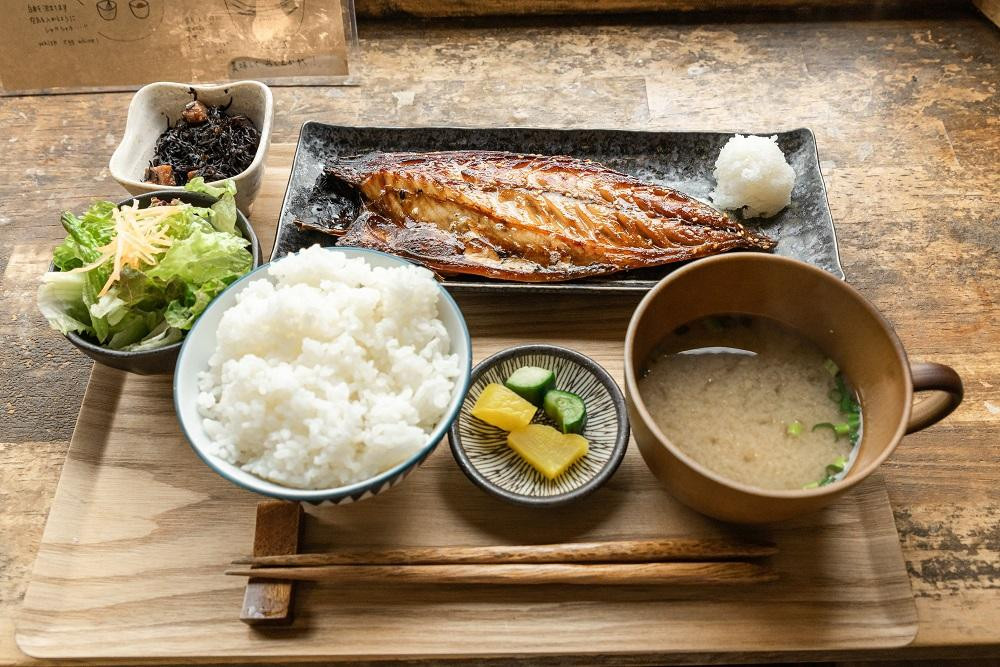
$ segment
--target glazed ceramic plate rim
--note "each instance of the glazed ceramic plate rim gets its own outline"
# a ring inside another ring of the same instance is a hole
[[[198,373],[203,371],[216,339],[216,329],[206,329],[206,323],[221,318],[221,312],[233,305],[236,294],[254,280],[267,279],[266,271],[273,261],[259,267],[232,284],[211,303],[185,338],[178,358],[173,383],[173,404],[180,428],[189,444],[200,459],[222,478],[249,491],[274,498],[315,503],[337,500],[350,496],[359,496],[374,488],[380,488],[422,462],[438,445],[459,413],[470,383],[472,351],[470,334],[462,312],[450,294],[439,286],[442,297],[438,310],[450,313],[455,317],[459,336],[452,340],[452,353],[459,354],[461,376],[457,381],[445,412],[419,450],[406,460],[375,476],[345,486],[322,489],[303,489],[288,487],[259,477],[204,451],[207,441],[196,406]],[[353,256],[376,256],[390,265],[404,266],[414,264],[400,257],[373,250],[346,248],[325,248],[331,252],[338,252]],[[201,350],[205,363],[197,366],[191,359],[195,345],[207,347],[209,351]]]
[[[467,388],[467,392],[481,376],[496,365],[506,360],[530,354],[558,357],[580,366],[592,373],[608,394],[616,412],[617,420],[617,431],[614,445],[608,459],[592,478],[580,486],[564,493],[547,496],[530,496],[509,491],[497,485],[480,472],[470,459],[461,443],[458,424],[462,417],[462,404],[448,431],[449,444],[453,455],[461,470],[476,486],[489,493],[504,500],[521,505],[540,507],[558,506],[579,499],[592,493],[612,477],[621,463],[627,450],[630,437],[629,421],[624,396],[618,384],[601,365],[586,355],[566,347],[538,343],[513,346],[500,351],[478,363],[472,370]]]
[[[468,138],[483,135],[489,137],[520,133],[559,136],[572,143],[583,146],[577,152],[585,152],[587,133],[613,138],[622,146],[653,141],[663,142],[680,137],[710,136],[719,141],[739,133],[766,136],[778,135],[779,141],[796,138],[802,142],[807,171],[803,179],[804,187],[815,189],[814,202],[818,209],[817,217],[801,220],[807,227],[820,233],[823,251],[828,255],[827,265],[816,264],[797,254],[786,255],[812,264],[843,280],[845,276],[841,262],[836,229],[821,169],[816,139],[811,129],[805,127],[765,132],[698,130],[672,131],[652,131],[594,127],[562,128],[527,127],[387,126],[362,126],[336,125],[310,120],[301,127],[281,209],[271,258],[275,259],[315,242],[334,244],[333,237],[300,230],[294,225],[302,209],[316,199],[310,194],[316,185],[314,176],[308,179],[304,172],[317,171],[321,162],[308,144],[320,135],[333,133],[345,136],[343,153],[358,152],[349,150],[353,135],[364,133],[387,136],[380,144],[380,150],[402,150],[393,143],[394,137],[418,132]],[[529,283],[493,280],[471,276],[462,280],[443,279],[443,284],[455,293],[517,293],[570,294],[574,293],[643,294],[674,269],[691,262],[682,262],[662,268],[662,273],[647,277],[631,272],[558,283]],[[437,145],[433,149],[446,150],[449,145]],[[644,157],[649,153],[636,152]]]

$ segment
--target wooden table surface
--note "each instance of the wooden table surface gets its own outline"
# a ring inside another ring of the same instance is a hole
[[[276,88],[275,143],[294,142],[301,122],[312,119],[344,124],[584,127],[639,129],[771,131],[806,126],[815,130],[847,277],[892,320],[912,359],[950,363],[966,380],[966,403],[946,422],[908,438],[883,468],[918,609],[921,627],[912,647],[885,657],[980,657],[1000,655],[1000,200],[1000,31],[974,11],[952,6],[929,15],[856,18],[810,13],[728,16],[725,23],[693,18],[520,19],[515,21],[362,23],[361,86],[332,88]],[[122,133],[129,94],[0,98],[0,392],[0,664],[26,661],[12,642],[13,626],[92,364],[45,324],[34,305],[37,282],[62,234],[58,221],[62,209],[80,210],[95,198],[121,199],[125,194],[109,176],[107,162]]]

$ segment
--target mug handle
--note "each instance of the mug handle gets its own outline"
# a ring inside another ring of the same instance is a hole
[[[933,391],[933,395],[914,404],[906,430],[908,434],[924,429],[942,420],[957,408],[962,401],[964,392],[961,378],[952,367],[936,363],[919,362],[911,364],[912,381],[914,392]]]

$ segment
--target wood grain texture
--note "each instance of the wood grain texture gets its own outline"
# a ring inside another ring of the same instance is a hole
[[[298,548],[302,510],[300,504],[281,501],[262,501],[257,504],[253,543],[253,555],[262,557],[295,554]],[[290,623],[293,617],[294,585],[291,581],[274,581],[274,577],[261,578],[251,577],[246,585],[240,620],[249,625],[271,626]]]
[[[225,566],[251,543],[257,497],[228,483],[201,462],[182,438],[170,406],[171,378],[139,377],[95,366],[18,623],[17,640],[22,649],[35,657],[101,660],[120,659],[268,661],[286,660],[519,657],[614,655],[625,652],[656,660],[732,653],[750,661],[789,651],[837,652],[903,646],[916,631],[915,609],[883,483],[877,476],[819,515],[771,527],[738,529],[702,517],[673,501],[647,469],[633,446],[613,480],[576,504],[544,511],[504,504],[472,486],[454,463],[447,445],[440,446],[406,482],[370,500],[340,507],[307,507],[302,550],[509,544],[687,537],[775,543],[779,553],[761,562],[778,572],[779,581],[751,586],[539,586],[444,586],[364,580],[323,585],[298,584],[296,619],[290,627],[256,634],[235,620],[244,581],[224,574]],[[621,342],[597,340],[579,347],[604,363],[614,377],[622,376]],[[474,358],[484,357],[482,341],[474,339]],[[510,316],[496,309],[487,321]]]
[[[293,143],[304,120],[363,125],[504,125],[672,130],[698,129],[760,131],[809,126],[816,134],[847,277],[887,315],[913,358],[940,361],[958,368],[966,383],[966,402],[945,423],[908,438],[883,467],[921,623],[915,643],[891,656],[968,657],[1000,654],[1000,449],[999,325],[996,285],[1000,284],[1000,199],[996,187],[1000,173],[1000,34],[983,16],[956,8],[927,17],[875,20],[877,9],[831,20],[823,13],[774,14],[727,23],[725,16],[678,24],[645,17],[640,25],[617,19],[532,26],[521,22],[474,26],[412,21],[364,24],[358,88],[276,88],[275,143]],[[59,211],[82,208],[92,199],[126,196],[107,174],[107,161],[122,132],[129,94],[0,98],[0,345],[0,656],[0,664],[26,661],[13,642],[12,629],[92,364],[44,325],[33,305],[37,280],[61,234]],[[522,313],[514,321],[490,317],[496,303],[462,300],[474,333],[520,342],[559,340],[574,346],[596,339],[615,357],[633,301],[602,304],[609,313],[583,330],[565,331],[558,318],[594,307],[586,298],[501,303]],[[283,192],[282,171],[272,161],[267,170],[277,187],[263,193],[253,220],[273,221]],[[482,355],[503,345],[489,337],[480,342]],[[891,657],[863,650],[853,657]],[[257,227],[267,248],[266,224]]]
[[[1000,0],[973,0],[973,4],[991,21],[1000,28]]]
[[[871,7],[871,0],[599,0],[354,0],[358,16],[378,18],[396,16],[439,17],[519,16],[530,15],[593,14],[664,12],[678,13],[735,10],[740,12],[770,10],[797,11],[823,9],[845,10]],[[881,2],[883,11],[898,5],[911,12],[925,6],[937,6],[947,4],[948,0],[910,0],[906,2]],[[960,4],[966,0],[949,0],[953,4]]]
[[[640,562],[711,560],[763,557],[774,555],[777,550],[773,545],[759,545],[742,542],[678,538],[663,539],[530,545],[490,546],[480,547],[459,545],[446,548],[427,548],[391,549],[376,551],[347,551],[342,549],[321,553],[303,553],[286,556],[268,556],[234,559],[233,564],[251,565],[255,567],[272,567],[363,564],[413,565],[418,564],[462,564],[608,562]]]
[[[705,586],[761,584],[777,580],[777,574],[765,565],[741,562],[681,563],[558,564],[473,564],[423,565],[329,565],[310,567],[241,568],[227,570],[226,575],[277,580],[328,582],[335,584],[379,583],[384,586],[403,584],[533,586],[573,585],[604,586]]]

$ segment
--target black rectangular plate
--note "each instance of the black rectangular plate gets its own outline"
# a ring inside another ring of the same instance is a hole
[[[499,150],[527,153],[558,154],[591,159],[646,181],[666,185],[706,202],[715,183],[712,173],[720,149],[733,134],[718,132],[648,132],[595,129],[457,128],[392,128],[336,126],[307,121],[301,130],[288,185],[282,206],[272,260],[311,245],[335,245],[335,237],[295,226],[294,220],[319,223],[347,204],[341,197],[323,186],[320,177],[326,164],[342,156],[379,151]],[[820,169],[814,134],[808,128],[776,133],[778,144],[797,173],[791,205],[773,218],[745,222],[779,241],[775,253],[809,262],[843,279],[834,226]],[[644,292],[680,264],[669,265],[560,283],[519,283],[472,276],[449,277],[444,283],[451,291],[470,292],[507,291],[525,293]]]

